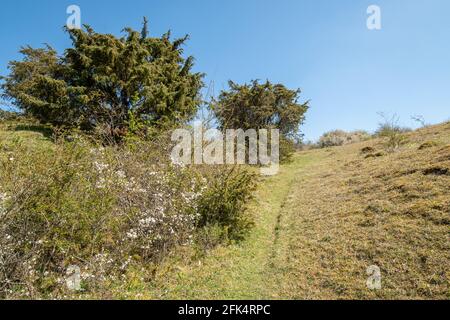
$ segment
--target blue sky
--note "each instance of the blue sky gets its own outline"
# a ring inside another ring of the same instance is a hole
[[[348,130],[359,129],[374,130],[379,122],[377,112],[398,113],[403,125],[416,126],[410,117],[417,114],[423,115],[430,124],[450,119],[450,1],[446,0],[250,0],[145,0],[112,1],[101,0],[2,0],[0,6],[0,74],[6,74],[8,61],[19,58],[17,52],[20,46],[27,44],[38,47],[47,42],[60,51],[71,44],[62,28],[67,18],[66,7],[73,3],[81,7],[83,23],[91,24],[97,31],[119,34],[125,25],[140,29],[143,15],[149,17],[151,35],[158,36],[171,28],[175,36],[190,34],[191,38],[185,50],[186,54],[196,56],[196,70],[207,73],[206,84],[213,82],[216,95],[226,87],[227,81],[246,82],[252,79],[269,79],[274,82],[280,82],[291,88],[302,88],[304,100],[312,100],[303,131],[308,139],[315,139],[325,131],[338,128]],[[382,15],[382,30],[370,31],[366,28],[367,7],[372,4],[379,5]]]

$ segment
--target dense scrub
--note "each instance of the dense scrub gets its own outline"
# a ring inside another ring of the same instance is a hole
[[[123,146],[102,147],[82,136],[72,135],[69,142],[59,138],[56,143],[33,141],[19,138],[1,139],[0,147],[0,297],[60,297],[71,293],[65,284],[67,277],[65,272],[73,266],[81,269],[82,291],[89,293],[96,292],[112,282],[121,281],[123,275],[133,268],[153,269],[170,253],[180,247],[198,247],[207,248],[227,241],[240,240],[252,224],[245,210],[246,204],[250,198],[254,180],[253,176],[242,168],[214,167],[186,167],[173,165],[168,159],[170,145],[164,135],[153,141],[131,140]],[[215,229],[216,237],[207,236]]]

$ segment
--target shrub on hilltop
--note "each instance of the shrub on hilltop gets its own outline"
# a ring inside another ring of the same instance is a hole
[[[318,144],[321,148],[331,147],[336,146],[340,146],[360,142],[368,139],[372,136],[365,131],[359,130],[360,131],[347,132],[340,130],[335,130],[326,133],[320,137]]]

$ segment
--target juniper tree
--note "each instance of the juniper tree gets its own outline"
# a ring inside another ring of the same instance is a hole
[[[2,79],[3,98],[9,100],[18,108],[44,122],[89,130],[101,126],[105,127],[112,136],[119,139],[125,134],[131,120],[141,122],[151,126],[184,122],[193,118],[201,102],[199,93],[202,87],[202,74],[192,72],[194,58],[183,58],[183,44],[188,40],[188,36],[171,41],[169,32],[160,37],[148,37],[148,21],[145,19],[142,31],[138,32],[129,28],[123,30],[125,35],[119,38],[113,35],[97,33],[89,26],[85,25],[83,29],[65,29],[72,41],[72,45],[60,57],[55,50],[49,46],[37,50],[28,46],[21,49],[23,60],[9,62],[10,74]]]
[[[252,129],[267,129],[274,128],[280,130],[281,140],[281,158],[287,158],[292,151],[292,143],[300,138],[299,130],[305,119],[305,114],[309,107],[309,102],[301,103],[299,101],[301,90],[291,90],[280,84],[272,84],[269,80],[264,83],[255,80],[247,84],[240,85],[229,80],[229,91],[222,91],[218,98],[212,102],[211,107],[218,121],[219,125],[222,130],[231,129],[241,129],[245,130]]]

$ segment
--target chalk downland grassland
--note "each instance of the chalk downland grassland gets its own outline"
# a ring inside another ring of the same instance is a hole
[[[450,123],[420,129],[406,134],[405,143],[395,152],[387,152],[382,138],[345,146],[300,152],[294,156],[292,163],[283,166],[279,175],[261,180],[250,209],[257,223],[246,241],[229,246],[220,246],[203,254],[191,248],[185,248],[173,253],[152,273],[151,279],[137,270],[128,272],[126,286],[112,283],[108,292],[85,293],[83,298],[154,299],[419,299],[450,299],[450,133]],[[34,131],[12,130],[1,127],[0,139],[22,139],[45,149],[51,144],[42,134]],[[381,268],[382,290],[368,290],[366,269],[372,264]]]
[[[263,180],[257,193],[257,199],[252,208],[257,224],[250,238],[242,244],[213,251],[204,259],[190,263],[170,261],[168,269],[159,274],[159,283],[153,291],[152,298],[253,299],[450,299],[450,123],[426,128],[406,134],[406,144],[394,153],[385,152],[385,140],[376,139],[346,146],[301,152],[296,155],[292,163],[283,167],[280,175]],[[382,290],[367,289],[367,268],[375,264],[381,269]]]

